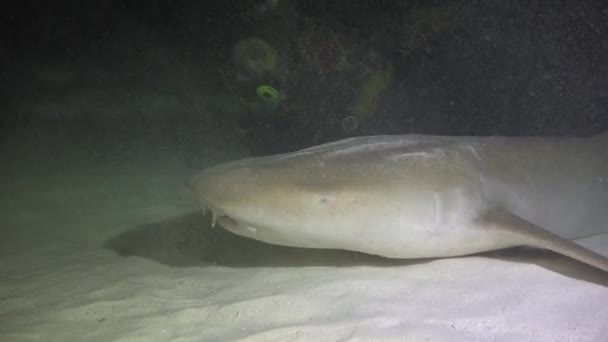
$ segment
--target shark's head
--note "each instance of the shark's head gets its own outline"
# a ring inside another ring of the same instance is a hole
[[[354,245],[365,243],[373,253],[374,241],[360,242],[368,238],[375,227],[399,227],[404,232],[421,231],[444,219],[437,210],[457,201],[451,199],[447,202],[449,196],[460,198],[460,193],[441,193],[437,191],[447,179],[457,181],[461,171],[440,167],[445,156],[430,150],[410,149],[406,143],[379,147],[377,139],[369,143],[358,140],[354,145],[348,141],[329,144],[283,155],[246,159],[219,165],[202,171],[190,180],[190,184],[201,207],[213,213],[213,222],[237,234],[270,243],[292,246],[304,247],[352,249]],[[383,241],[376,244],[384,248],[392,242]],[[456,176],[451,178],[441,174],[449,171]],[[377,234],[374,238],[383,238]]]
[[[375,203],[364,198],[373,196],[372,192],[364,193],[353,187],[348,187],[344,179],[333,173],[321,162],[306,158],[273,156],[267,157],[246,159],[209,168],[196,175],[190,180],[190,184],[203,211],[210,210],[213,215],[213,221],[236,234],[275,244],[303,247],[337,247],[330,241],[339,241],[341,238],[331,226],[339,218],[343,224],[354,216],[350,214],[354,210],[368,210],[364,203]]]

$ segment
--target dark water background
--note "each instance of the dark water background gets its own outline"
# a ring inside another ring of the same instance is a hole
[[[145,1],[108,2],[80,1],[41,2],[27,1],[3,5],[0,35],[2,42],[2,65],[1,94],[3,99],[2,136],[24,141],[43,140],[50,136],[84,148],[89,144],[128,150],[134,141],[143,140],[183,150],[196,150],[196,145],[220,138],[222,146],[233,144],[245,146],[253,153],[262,154],[283,151],[353,135],[410,133],[500,135],[588,135],[608,129],[608,5],[603,1],[375,1],[356,3],[344,1],[208,1]],[[230,68],[232,47],[240,40],[252,37],[263,39],[274,48],[283,66],[272,76],[279,90],[286,94],[279,108],[269,113],[241,107],[235,99],[243,94],[230,88],[221,77],[222,71]],[[373,96],[374,104],[359,120],[355,132],[345,132],[342,122],[363,97],[364,76],[391,67],[391,76]],[[350,67],[335,71],[341,57]]]

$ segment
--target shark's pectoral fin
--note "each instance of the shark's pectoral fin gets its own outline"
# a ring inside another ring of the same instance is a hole
[[[590,250],[576,243],[548,231],[539,226],[528,221],[500,207],[495,207],[485,212],[475,220],[477,225],[481,228],[499,231],[504,234],[506,234],[523,245],[547,249],[572,258],[604,271],[608,273],[608,258]]]

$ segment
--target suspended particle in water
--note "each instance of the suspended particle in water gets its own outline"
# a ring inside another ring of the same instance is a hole
[[[344,117],[341,123],[344,134],[348,134],[352,133],[358,129],[358,122],[357,118],[351,115]]]

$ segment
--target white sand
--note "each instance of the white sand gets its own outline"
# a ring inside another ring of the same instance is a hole
[[[2,179],[0,183],[0,341],[468,341],[608,341],[608,276],[553,253],[524,250],[514,250],[473,257],[407,262],[390,261],[354,253],[284,248],[236,237],[218,228],[210,229],[210,217],[201,217],[183,186],[183,181],[199,167],[238,155],[235,151],[218,151],[221,141],[188,155],[177,144],[129,145],[133,151],[118,157],[96,145],[70,140],[55,130],[40,136],[26,130],[3,142]],[[608,255],[608,235],[592,237],[587,242]]]

